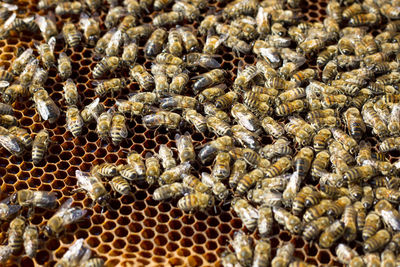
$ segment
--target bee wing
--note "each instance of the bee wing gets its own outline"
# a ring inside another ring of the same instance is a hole
[[[36,14],[35,20],[38,25],[41,32],[45,32],[46,31],[47,23],[46,18],[42,16]]]
[[[48,119],[50,115],[50,111],[47,104],[45,100],[41,99],[37,99],[36,103],[36,107],[38,111],[43,119],[44,120],[48,120]]]
[[[382,219],[386,222],[384,223],[388,224],[394,231],[399,231],[400,229],[400,218],[396,216],[395,215],[392,210],[382,210],[380,211]]]
[[[70,207],[73,201],[73,199],[67,199],[61,206],[55,214],[56,217],[56,215],[59,216],[63,216],[64,212],[65,214],[66,212]]]
[[[93,102],[88,105],[87,108],[90,113],[94,113],[93,112],[99,104],[100,100],[99,98],[96,98]]]
[[[0,88],[4,88],[9,86],[11,84],[7,81],[0,81]]]
[[[212,55],[203,55],[205,56],[201,56],[199,60],[199,64],[204,67],[210,69],[220,68],[221,65],[220,64],[216,59],[214,59]]]
[[[71,245],[67,252],[63,255],[62,260],[71,263],[71,264],[76,262],[76,259],[80,259],[84,254],[86,251],[84,248],[84,240],[83,238],[79,238],[75,243]]]
[[[56,38],[53,36],[49,39],[48,44],[49,46],[52,53],[53,53],[56,43]]]
[[[63,217],[64,223],[66,225],[70,224],[79,220],[85,216],[87,212],[87,210],[84,210],[78,207],[74,207],[67,210],[69,212],[65,212],[62,217]]]
[[[18,10],[18,6],[16,5],[5,3],[1,3],[1,6],[5,8],[9,11],[14,11]]]
[[[0,145],[2,146],[12,153],[20,153],[22,152],[22,148],[19,143],[18,143],[16,138],[11,138],[10,135],[0,135]]]
[[[201,175],[201,179],[202,183],[203,183],[208,186],[211,187],[213,187],[216,182],[217,182],[215,178],[210,174],[206,172],[203,172]]]
[[[89,174],[81,172],[80,170],[76,170],[75,174],[78,181],[78,185],[82,187],[85,191],[92,192],[93,187],[90,181],[91,177]]]
[[[16,13],[13,13],[4,23],[2,27],[4,29],[8,29],[14,21],[16,18]]]

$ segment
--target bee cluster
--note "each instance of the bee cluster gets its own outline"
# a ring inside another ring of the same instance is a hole
[[[355,266],[367,266],[372,263],[397,264],[400,250],[400,192],[399,163],[390,162],[386,153],[400,150],[400,69],[398,56],[400,51],[400,3],[386,0],[344,1],[329,1],[326,8],[327,17],[321,22],[312,23],[302,20],[299,0],[253,0],[221,2],[225,7],[219,12],[213,12],[206,0],[124,0],[121,5],[118,0],[107,0],[105,12],[102,0],[64,1],[40,0],[37,7],[47,10],[47,14],[20,18],[17,14],[18,6],[10,3],[0,3],[0,36],[5,39],[21,32],[40,32],[44,40],[32,47],[20,51],[8,70],[0,69],[0,116],[0,145],[15,156],[21,156],[31,148],[33,164],[40,164],[50,145],[50,133],[45,129],[40,130],[33,139],[27,129],[19,126],[12,105],[29,98],[33,99],[37,112],[47,125],[56,123],[65,113],[67,128],[75,139],[84,134],[84,127],[94,121],[99,142],[110,141],[109,146],[118,146],[129,136],[131,119],[139,118],[148,129],[163,128],[175,134],[176,148],[161,144],[156,153],[146,153],[143,158],[137,151],[129,151],[126,158],[127,164],[102,163],[91,168],[90,173],[75,170],[78,188],[71,194],[83,191],[98,205],[109,208],[110,192],[124,196],[132,194],[132,185],[144,183],[155,188],[152,198],[157,201],[177,201],[176,206],[185,212],[208,211],[219,205],[230,205],[249,233],[256,232],[261,239],[255,240],[241,231],[236,232],[231,243],[233,251],[221,254],[222,266],[306,266],[311,264],[293,257],[295,247],[289,242],[275,250],[268,240],[276,225],[309,242],[318,241],[320,248],[333,248],[340,263]],[[0,261],[5,262],[23,246],[27,255],[34,256],[39,244],[39,229],[26,223],[21,207],[29,208],[29,216],[35,207],[53,209],[57,206],[57,197],[47,191],[18,190],[1,204],[3,220],[11,220],[7,245],[0,247]],[[63,42],[68,50],[74,50],[83,44],[94,51],[95,64],[90,72],[95,98],[90,104],[83,106],[73,73],[72,61],[66,52],[54,53],[57,42]],[[88,210],[72,205],[72,199],[68,199],[40,230],[47,237],[63,234],[64,227],[83,219]],[[102,266],[105,262],[99,258],[90,259],[91,251],[83,245],[84,239],[78,239],[56,266]],[[63,83],[64,105],[56,105],[45,86],[49,72],[55,68]],[[220,52],[230,50],[237,56],[252,55],[255,59],[254,65],[239,61],[237,74],[222,69]],[[203,134],[209,134],[212,138],[197,148],[186,130],[190,127]],[[156,14],[151,23],[143,23],[142,15],[154,10]],[[128,95],[121,92],[132,84],[140,89]],[[361,242],[362,251],[356,251],[348,246],[354,241]],[[106,110],[103,99],[112,99],[116,104]],[[139,63],[141,56],[151,60],[151,67]],[[55,16],[70,18],[59,26]],[[273,138],[271,145],[263,142],[262,135]],[[195,30],[184,25],[195,21],[199,23]],[[372,147],[371,140],[379,140],[379,151]],[[104,22],[95,13],[99,10],[104,13]],[[200,165],[209,171],[200,172],[195,168]]]

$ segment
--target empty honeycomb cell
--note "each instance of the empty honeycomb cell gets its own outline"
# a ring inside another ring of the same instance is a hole
[[[194,251],[198,254],[204,254],[205,252],[204,248],[201,246],[195,245],[194,247],[193,245],[193,249],[192,247],[193,251]]]
[[[115,239],[117,240],[113,241],[112,246],[113,248],[118,249],[122,249],[126,246],[126,242],[122,239]]]
[[[327,264],[329,263],[331,259],[330,260],[330,255],[327,251],[321,250],[320,250],[317,255],[317,260],[318,260],[320,264]]]
[[[139,244],[141,245],[139,245],[141,249],[146,250],[152,250],[154,248],[154,244],[150,241],[144,240]],[[149,259],[151,257],[150,255]]]

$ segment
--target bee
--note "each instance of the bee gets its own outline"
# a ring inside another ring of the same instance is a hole
[[[53,13],[50,13],[50,16],[48,17],[36,15],[35,20],[40,30],[45,41],[45,42],[49,42],[51,38],[58,35],[57,27],[55,22],[55,18]]]
[[[34,257],[39,247],[39,234],[38,230],[36,226],[29,225],[24,229],[23,240],[23,244],[25,251],[26,255],[30,257]]]
[[[73,223],[79,220],[84,217],[87,211],[82,209],[78,207],[70,207],[73,201],[72,199],[68,199],[48,221],[46,226],[43,229],[46,236],[58,236],[64,230],[65,226]]]
[[[136,151],[133,151],[129,153],[127,157],[128,164],[134,168],[135,170],[135,171],[139,177],[144,177],[146,173],[146,168],[142,158]]]
[[[11,67],[11,72],[15,75],[20,75],[23,71],[24,70],[26,65],[33,59],[33,50],[30,48],[23,52],[12,62]]]
[[[125,64],[125,65],[130,66],[135,64],[137,57],[139,48],[135,41],[129,43],[127,42],[125,42],[125,43],[122,55],[122,59]]]
[[[331,225],[326,228],[320,236],[319,238],[319,242],[320,246],[324,248],[328,248],[332,246],[344,233],[345,227],[344,228],[344,223],[338,220],[335,220]]]
[[[220,183],[219,179],[203,171],[201,181],[207,186],[209,187],[216,198],[220,200],[225,200],[228,196],[229,192],[225,185],[221,182]]]
[[[345,207],[345,209],[342,216],[342,220],[345,226],[344,237],[346,241],[350,242],[356,239],[357,233],[356,221],[357,213],[355,208],[351,205]]]
[[[77,29],[73,23],[64,23],[62,30],[63,35],[66,43],[73,48],[77,47],[79,44],[81,40],[81,34]]]
[[[220,83],[224,82],[224,77],[226,73],[224,70],[219,69],[215,69],[208,72],[195,77],[193,79],[197,80],[196,81],[193,86],[194,90],[198,91],[210,86]]]
[[[43,120],[47,120],[50,122],[48,123],[53,123],[57,121],[57,120],[60,115],[60,111],[58,107],[50,97],[45,89],[41,88],[33,95],[33,99],[35,103],[36,108],[40,115]]]
[[[285,132],[283,127],[271,117],[264,117],[262,121],[261,120],[261,125],[266,132],[267,134],[271,135],[275,138],[280,138]]]
[[[366,217],[365,222],[365,224],[362,231],[362,237],[364,241],[370,238],[371,237],[381,228],[382,224],[379,216],[376,212],[372,211],[370,211]]]
[[[258,168],[257,168],[244,175],[238,181],[235,193],[236,196],[242,195],[245,193],[259,181],[264,177],[264,173],[262,169]]]
[[[229,92],[223,95],[216,98],[215,102],[215,106],[220,109],[226,109],[231,106],[233,102],[234,102],[238,99],[238,95],[234,92],[233,91],[229,91]]]
[[[232,106],[231,113],[237,122],[248,130],[253,132],[258,130],[259,128],[260,123],[256,117],[242,104],[236,104]]]
[[[276,256],[272,259],[271,264],[271,266],[288,266],[293,257],[294,251],[295,251],[295,247],[292,243],[288,242],[289,243],[284,244],[280,247],[277,249]]]
[[[109,183],[110,183],[111,188],[116,192],[122,195],[126,195],[130,194],[131,190],[129,182],[124,178],[121,176],[114,176]]]
[[[14,74],[13,76],[12,72],[7,71],[4,66],[0,66],[0,82],[3,81],[5,81],[9,83],[10,85],[14,80]]]
[[[147,152],[145,161],[146,173],[146,182],[151,185],[155,183],[158,179],[161,173],[161,169],[160,162],[158,157],[154,155],[152,156],[149,152],[148,154]]]
[[[317,61],[317,65],[322,67],[323,66],[324,66],[337,55],[338,49],[339,48],[335,45],[330,45],[332,46],[329,46],[324,50],[318,54]]]
[[[207,128],[207,122],[206,118],[195,110],[193,109],[185,109],[183,112],[183,116],[185,119],[187,121],[193,125],[199,132],[205,132]]]
[[[7,128],[13,126],[17,125],[17,120],[14,116],[10,115],[0,115],[0,125]]]
[[[356,27],[363,26],[372,26],[379,23],[381,20],[381,18],[379,14],[367,13],[369,14],[358,14],[351,17],[349,21],[349,25],[352,26]]]
[[[354,154],[358,151],[355,149],[358,149],[358,145],[357,141],[348,135],[343,131],[342,130],[337,128],[333,128],[332,130],[331,128],[332,135],[336,140],[342,144],[344,148],[352,154]]]
[[[126,80],[123,78],[112,78],[112,79],[101,81],[93,81],[92,84],[96,86],[95,91],[97,95],[102,96],[103,96],[111,92],[111,96],[112,95],[119,92],[126,86]]]
[[[55,62],[54,49],[56,42],[56,41],[55,37],[51,37],[47,43],[40,44],[37,48],[39,52],[43,65],[48,69],[55,66]]]
[[[334,79],[337,76],[338,72],[338,63],[336,59],[334,60],[330,60],[325,66],[322,73],[322,81],[327,82]]]
[[[290,157],[281,157],[273,164],[266,169],[268,170],[265,170],[265,176],[266,178],[270,178],[275,177],[282,174],[291,168],[292,164],[292,161],[288,158]]]
[[[133,165],[135,166],[130,165],[126,165],[122,164],[115,167],[116,166],[106,164],[110,166],[109,171],[106,176],[114,176],[118,173],[120,174],[121,178],[123,178],[129,181],[142,180],[143,177],[144,179],[144,174],[142,174],[146,171],[142,168],[144,168],[144,164],[141,160],[141,157],[140,160],[140,166],[138,165]],[[138,170],[140,173],[140,177],[137,172]]]
[[[367,125],[373,128],[373,133],[378,135],[380,137],[387,135],[388,131],[387,126],[381,119],[377,113],[374,109],[372,103],[369,102],[364,104],[362,111],[362,115],[364,120]]]
[[[388,189],[385,187],[377,187],[375,191],[375,196],[377,200],[385,199],[390,202],[394,204],[396,204],[400,203],[400,193],[398,190],[394,189]]]
[[[72,265],[73,266],[85,263],[86,262],[87,264],[90,260],[89,259],[91,255],[91,251],[87,248],[84,245],[84,240],[85,239],[81,238],[74,242],[64,254],[62,258],[57,262],[55,266],[59,267],[63,267]]]
[[[8,245],[11,249],[11,252],[14,254],[18,252],[21,248],[23,243],[23,236],[25,228],[25,222],[26,224],[25,218],[21,217],[23,216],[18,216],[10,222],[9,228],[8,231]]]
[[[247,86],[251,81],[258,73],[258,70],[256,66],[252,65],[248,66],[246,66],[243,70],[239,71],[239,72],[234,82],[234,88],[241,90],[247,87]]]
[[[183,51],[182,43],[182,39],[177,29],[171,29],[168,34],[168,39],[167,48],[168,52],[177,57],[181,56]]]
[[[104,111],[104,105],[101,103],[99,98],[96,98],[95,100],[86,106],[84,108],[81,112],[81,117],[83,118],[84,122],[88,122],[97,117]]]
[[[262,239],[254,241],[256,242],[254,250],[253,265],[254,267],[267,266],[271,260],[271,245],[269,241],[265,239]]]
[[[143,121],[146,126],[146,127],[151,128],[162,126],[166,127],[168,129],[176,129],[179,127],[181,120],[181,116],[178,114],[173,112],[165,111],[161,111],[161,110],[157,112],[143,117]]]
[[[214,165],[212,171],[212,176],[214,176],[220,179],[223,179],[229,177],[230,173],[230,162],[231,158],[228,152],[219,152],[216,157],[214,163]]]
[[[160,53],[162,49],[162,47],[164,43],[167,38],[168,34],[166,30],[159,28],[152,33],[145,45],[145,55],[148,57],[154,57]]]
[[[20,85],[24,87],[28,87],[31,83],[33,79],[35,73],[39,63],[37,59],[33,59],[35,60],[30,61],[25,67],[23,71],[20,75],[19,79],[20,81]]]
[[[142,25],[130,28],[128,30],[127,29],[125,33],[129,38],[129,39],[138,41],[140,39],[149,37],[154,30],[153,25],[151,24],[142,24]]]
[[[38,133],[33,141],[32,148],[32,160],[34,164],[38,164],[43,158],[49,146],[50,142],[49,134],[47,130],[43,129]]]
[[[232,242],[231,240],[231,244],[234,250],[236,257],[240,264],[244,264],[241,266],[250,266],[252,262],[253,257],[252,240],[249,236],[244,234],[244,232],[240,230],[234,233],[234,238]]]
[[[305,107],[305,105],[303,101],[301,100],[295,100],[290,102],[284,103],[276,107],[275,112],[277,116],[286,116],[297,112],[301,112]]]
[[[176,12],[180,12],[184,17],[186,19],[191,22],[191,21],[195,21],[200,15],[200,10],[195,6],[191,3],[182,1],[178,2],[175,2],[173,6],[172,5],[172,10]]]
[[[121,30],[118,30],[114,32],[105,50],[106,56],[118,56],[119,54],[120,47],[122,43],[122,34]]]
[[[78,184],[80,188],[73,191],[79,192],[77,191],[86,191],[90,198],[91,198],[101,206],[103,207],[108,204],[109,199],[110,201],[110,196],[102,183],[100,179],[87,173],[81,172],[80,170],[76,170],[75,174],[78,181]]]
[[[209,116],[208,118],[207,116],[207,126],[209,130],[217,135],[221,136],[228,135],[232,135],[232,131],[230,125],[226,122],[222,120],[217,117],[213,116]]]
[[[375,204],[375,212],[379,214],[384,224],[388,226],[395,231],[398,231],[400,228],[400,216],[399,212],[395,209],[393,207],[387,200],[380,200],[379,202]]]
[[[176,162],[173,156],[173,153],[171,149],[167,146],[163,144],[159,147],[158,157],[161,161],[161,164],[165,170],[171,169],[172,168],[176,166]]]
[[[193,145],[192,140],[189,133],[186,133],[183,135],[176,134],[175,138],[178,151],[178,155],[180,159],[181,163],[189,161],[194,161],[195,159],[195,154]]]
[[[321,217],[326,213],[330,205],[332,205],[332,203],[330,200],[324,199],[325,200],[321,200],[320,203],[313,206],[307,209],[304,214],[303,217],[304,222],[308,223]]]
[[[71,62],[68,56],[63,52],[61,52],[58,61],[58,69],[60,77],[64,80],[68,79],[71,75],[72,73],[72,69]]]
[[[128,130],[126,126],[126,119],[124,115],[118,112],[113,115],[111,125],[110,134],[113,145],[117,145],[124,139],[128,136]]]
[[[87,44],[91,46],[95,46],[98,41],[100,37],[100,29],[98,21],[96,19],[89,17],[89,15],[85,13],[82,13],[80,17],[80,26],[83,30],[83,34],[86,40]],[[107,23],[106,21],[105,24],[107,28]],[[107,21],[107,17],[106,20]]]
[[[317,39],[312,39],[306,40],[303,42],[299,44],[298,49],[297,47],[298,52],[301,52],[305,54],[314,54],[316,53],[324,47],[325,43],[323,40],[316,38]]]
[[[392,105],[392,109],[390,115],[388,124],[388,128],[389,132],[394,133],[399,133],[400,131],[400,122],[399,118],[400,114],[400,104],[397,103]]]
[[[172,80],[169,86],[169,92],[173,94],[180,94],[184,91],[187,84],[190,78],[189,77],[187,73],[183,72],[184,73],[181,73],[172,78]],[[187,97],[186,97],[186,99],[191,99]],[[175,96],[176,99],[176,97],[180,98],[177,96]],[[182,98],[185,99],[185,97]]]
[[[124,38],[126,37],[125,34],[127,30],[137,25],[137,20],[136,16],[132,15],[126,15],[123,19],[121,23],[119,24],[117,32],[119,31],[122,33],[122,37]],[[119,35],[116,40],[120,39]]]
[[[297,172],[300,177],[304,178],[307,174],[311,166],[312,161],[314,157],[314,154],[313,150],[309,147],[304,147],[298,152],[293,161],[293,165],[295,172]]]
[[[377,232],[372,236],[366,240],[364,241],[363,248],[365,252],[373,252],[379,250],[389,243],[391,239],[391,234],[386,229],[382,229]]]
[[[289,119],[289,123],[285,124],[285,129],[288,134],[294,136],[297,143],[304,146],[310,143],[312,138],[314,134],[314,128],[309,124],[302,119],[297,117],[290,117]]]
[[[301,85],[315,78],[317,74],[317,72],[313,69],[309,69],[309,68],[297,72],[293,74],[291,80],[295,82],[297,83],[295,84]],[[304,95],[305,97],[305,93],[304,91]]]
[[[245,147],[255,150],[258,150],[260,147],[259,136],[252,132],[248,130],[244,127],[240,125],[235,125],[231,127],[231,131],[233,136],[239,143]]]
[[[185,49],[188,53],[191,52],[193,52],[199,50],[200,46],[198,41],[196,37],[193,33],[191,29],[186,27],[180,27],[177,29],[181,36]]]
[[[326,170],[329,164],[330,156],[329,152],[325,150],[324,150],[317,153],[311,167],[311,175],[314,177],[321,177],[322,175],[323,174],[327,172],[327,170]]]
[[[244,199],[237,198],[232,201],[232,207],[235,212],[242,221],[243,223],[250,232],[254,231],[257,226],[257,222],[259,217],[258,210],[252,206],[250,205],[248,201]]]
[[[357,166],[350,169],[343,174],[344,181],[345,180],[351,182],[356,182],[361,180],[367,180],[377,175],[377,171],[374,166],[369,165],[366,165],[362,166]]]
[[[228,252],[226,251],[221,254],[221,262],[223,266],[238,266],[240,264],[237,258],[233,252]]]
[[[335,251],[339,261],[343,264],[349,264],[353,258],[354,258],[358,256],[357,252],[353,251],[351,248],[344,244],[340,244],[337,246]]]
[[[229,179],[229,186],[233,189],[235,189],[237,185],[242,178],[245,173],[247,166],[246,161],[242,160],[243,159],[239,159],[235,161],[232,167],[231,173]]]
[[[111,112],[105,112],[101,113],[97,120],[96,132],[102,140],[104,140],[108,138],[111,128],[112,121],[112,117],[113,117]]]
[[[265,147],[261,148],[259,152],[261,156],[265,158],[270,159],[277,157],[281,157],[286,155],[290,155],[294,152],[290,146],[290,142],[284,139],[277,139],[274,144],[263,146]]]
[[[350,134],[354,139],[355,140],[359,141],[362,137],[363,135],[366,131],[366,127],[364,122],[358,109],[356,108],[349,108],[344,114],[344,119],[345,121]]]
[[[58,15],[77,15],[81,13],[83,9],[82,4],[82,3],[78,1],[75,1],[71,2],[60,2],[56,5],[55,9],[55,13]]]
[[[74,106],[78,104],[79,100],[79,94],[76,85],[73,81],[72,79],[67,79],[65,83],[63,88],[65,101],[69,106]]]
[[[205,16],[203,20],[201,22],[199,26],[198,30],[201,35],[206,35],[210,30],[214,29],[214,28],[217,23],[219,19],[219,17],[215,15],[211,14],[206,16]]]
[[[118,111],[124,114],[130,114],[131,116],[136,115],[141,115],[147,113],[148,110],[144,103],[138,102],[134,102],[127,100],[118,100],[117,99],[116,104],[118,107]]]
[[[17,204],[22,207],[36,207],[50,209],[54,209],[57,205],[57,198],[55,194],[53,193],[48,192],[44,191],[35,191],[24,189],[16,192],[12,194],[10,198],[10,202],[13,204]]]
[[[105,51],[114,34],[116,30],[114,29],[112,29],[107,32],[101,37],[97,40],[95,47],[95,49],[94,49],[96,53],[101,54],[105,53]]]
[[[132,69],[131,68],[130,75],[140,86],[141,87],[146,90],[150,90],[154,85],[154,79],[152,75],[148,72],[147,71],[143,66],[139,65],[135,65]]]
[[[313,188],[309,186],[304,186],[306,187],[301,188],[299,192],[298,192],[296,196],[293,200],[292,207],[292,213],[297,216],[301,213],[305,206],[305,201],[307,196],[312,194],[314,190]]]
[[[351,200],[346,196],[342,196],[344,197],[341,197],[332,203],[332,205],[328,208],[327,213],[330,216],[337,217],[343,213],[346,207],[347,206],[351,204]]]
[[[183,21],[184,17],[183,13],[176,11],[172,11],[165,13],[161,13],[156,16],[153,20],[153,22],[154,26],[159,27],[178,24]]]
[[[84,122],[77,107],[75,106],[69,106],[67,110],[66,115],[67,127],[70,132],[71,130],[72,135],[75,137],[80,136],[82,131],[82,128],[84,124]]]
[[[186,212],[191,212],[197,210],[204,211],[208,208],[214,206],[215,199],[212,195],[198,192],[194,192],[184,196],[179,200],[177,206],[182,210]]]
[[[397,252],[399,248],[400,240],[400,234],[398,233],[394,233],[391,240],[387,246],[387,249],[393,251]]]
[[[96,65],[93,70],[93,72],[92,74],[94,79],[97,79],[101,77],[106,73],[109,72],[109,73],[113,73],[120,67],[122,62],[120,58],[118,57],[113,56],[111,57],[105,57],[98,63]]]
[[[192,191],[204,193],[209,193],[210,189],[210,187],[202,182],[201,180],[193,175],[189,174],[183,174],[182,176],[183,178],[182,183],[184,186],[185,187],[192,189]]]
[[[153,199],[157,201],[164,200],[171,198],[175,199],[183,195],[185,191],[185,186],[181,183],[176,183],[178,182],[170,184],[163,185],[156,189],[155,190],[153,194]]]
[[[116,26],[118,26],[117,25],[121,19],[122,17],[123,19],[125,9],[121,6],[114,6],[116,7],[112,7],[109,9],[104,21],[104,23],[107,29],[110,29]]]
[[[303,231],[302,236],[308,241],[316,239],[324,229],[326,229],[331,223],[331,219],[330,221],[329,217],[323,216],[325,217],[320,217],[306,224]]]

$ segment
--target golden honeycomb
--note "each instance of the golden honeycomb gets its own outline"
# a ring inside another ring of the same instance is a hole
[[[132,187],[133,195],[112,198],[111,206],[114,210],[103,210],[98,204],[91,208],[92,200],[83,193],[70,193],[76,186],[75,170],[79,169],[83,171],[89,171],[92,165],[104,162],[120,164],[125,163],[127,151],[134,150],[143,156],[148,152],[156,152],[161,144],[175,147],[174,133],[163,129],[148,130],[143,125],[141,119],[137,117],[129,121],[129,136],[118,147],[99,140],[95,131],[96,124],[93,122],[84,128],[82,136],[74,138],[65,126],[65,114],[55,123],[42,122],[33,105],[33,100],[13,103],[15,114],[21,126],[30,130],[33,135],[45,127],[49,130],[52,142],[44,160],[34,166],[28,153],[23,157],[12,156],[4,149],[0,149],[1,200],[17,190],[32,188],[36,190],[51,191],[57,194],[60,204],[72,196],[75,204],[86,208],[88,212],[84,220],[66,227],[66,231],[58,238],[51,238],[43,242],[35,258],[31,259],[21,253],[8,261],[9,266],[35,266],[39,265],[52,266],[76,239],[83,238],[92,251],[106,261],[106,266],[211,266],[220,265],[219,255],[228,248],[234,232],[242,228],[242,222],[231,210],[229,205],[220,205],[206,213],[185,214],[177,208],[177,201],[161,202],[152,200],[153,187],[137,184]],[[70,57],[73,65],[72,77],[76,82],[81,98],[81,107],[91,102],[95,95],[91,73],[96,64],[93,49],[81,45],[74,49],[64,47],[61,42],[56,45],[55,54],[65,51]],[[322,249],[315,243],[311,245],[298,236],[294,236],[276,225],[270,240],[275,255],[275,248],[286,242],[292,242],[296,246],[295,256],[311,264],[337,266],[341,265],[336,259],[333,250]],[[30,34],[25,32],[13,35],[5,40],[0,40],[0,64],[9,68],[19,47],[34,47],[34,43],[42,40],[40,33]],[[255,59],[253,55],[247,55],[242,58],[237,57],[232,51],[225,49],[218,58],[223,68],[228,71],[233,82],[240,60],[252,65]],[[301,10],[307,20],[313,22],[323,20],[326,15],[325,8],[328,2],[319,0],[309,0],[302,3]],[[64,106],[62,95],[63,85],[55,69],[51,69],[45,87],[50,93],[52,99],[60,106]],[[34,13],[45,15],[44,11],[37,11],[37,0],[19,0],[18,3],[20,15],[28,16]],[[42,227],[55,211],[36,209],[31,221],[33,225]],[[133,82],[114,98],[106,98],[103,103],[109,109],[115,104],[115,100],[139,89],[137,83]],[[214,137],[210,134],[205,135],[188,128],[195,146],[206,143]],[[152,63],[141,56],[137,61],[149,70]],[[214,7],[217,13],[226,5],[210,0],[210,5]],[[154,12],[141,18],[141,22],[149,23],[158,12]],[[68,17],[57,16],[57,25],[60,31],[62,24]],[[264,145],[272,141],[265,133],[261,138]],[[356,242],[349,245],[361,253],[361,246]],[[8,221],[1,224],[1,231],[6,232],[8,228]],[[103,10],[100,15],[101,21],[106,17]],[[196,28],[200,23],[195,22],[189,26]],[[390,157],[394,159],[399,156],[392,152]],[[208,168],[199,166],[200,172]],[[204,44],[204,37],[199,40]],[[106,28],[101,24],[103,32]]]

